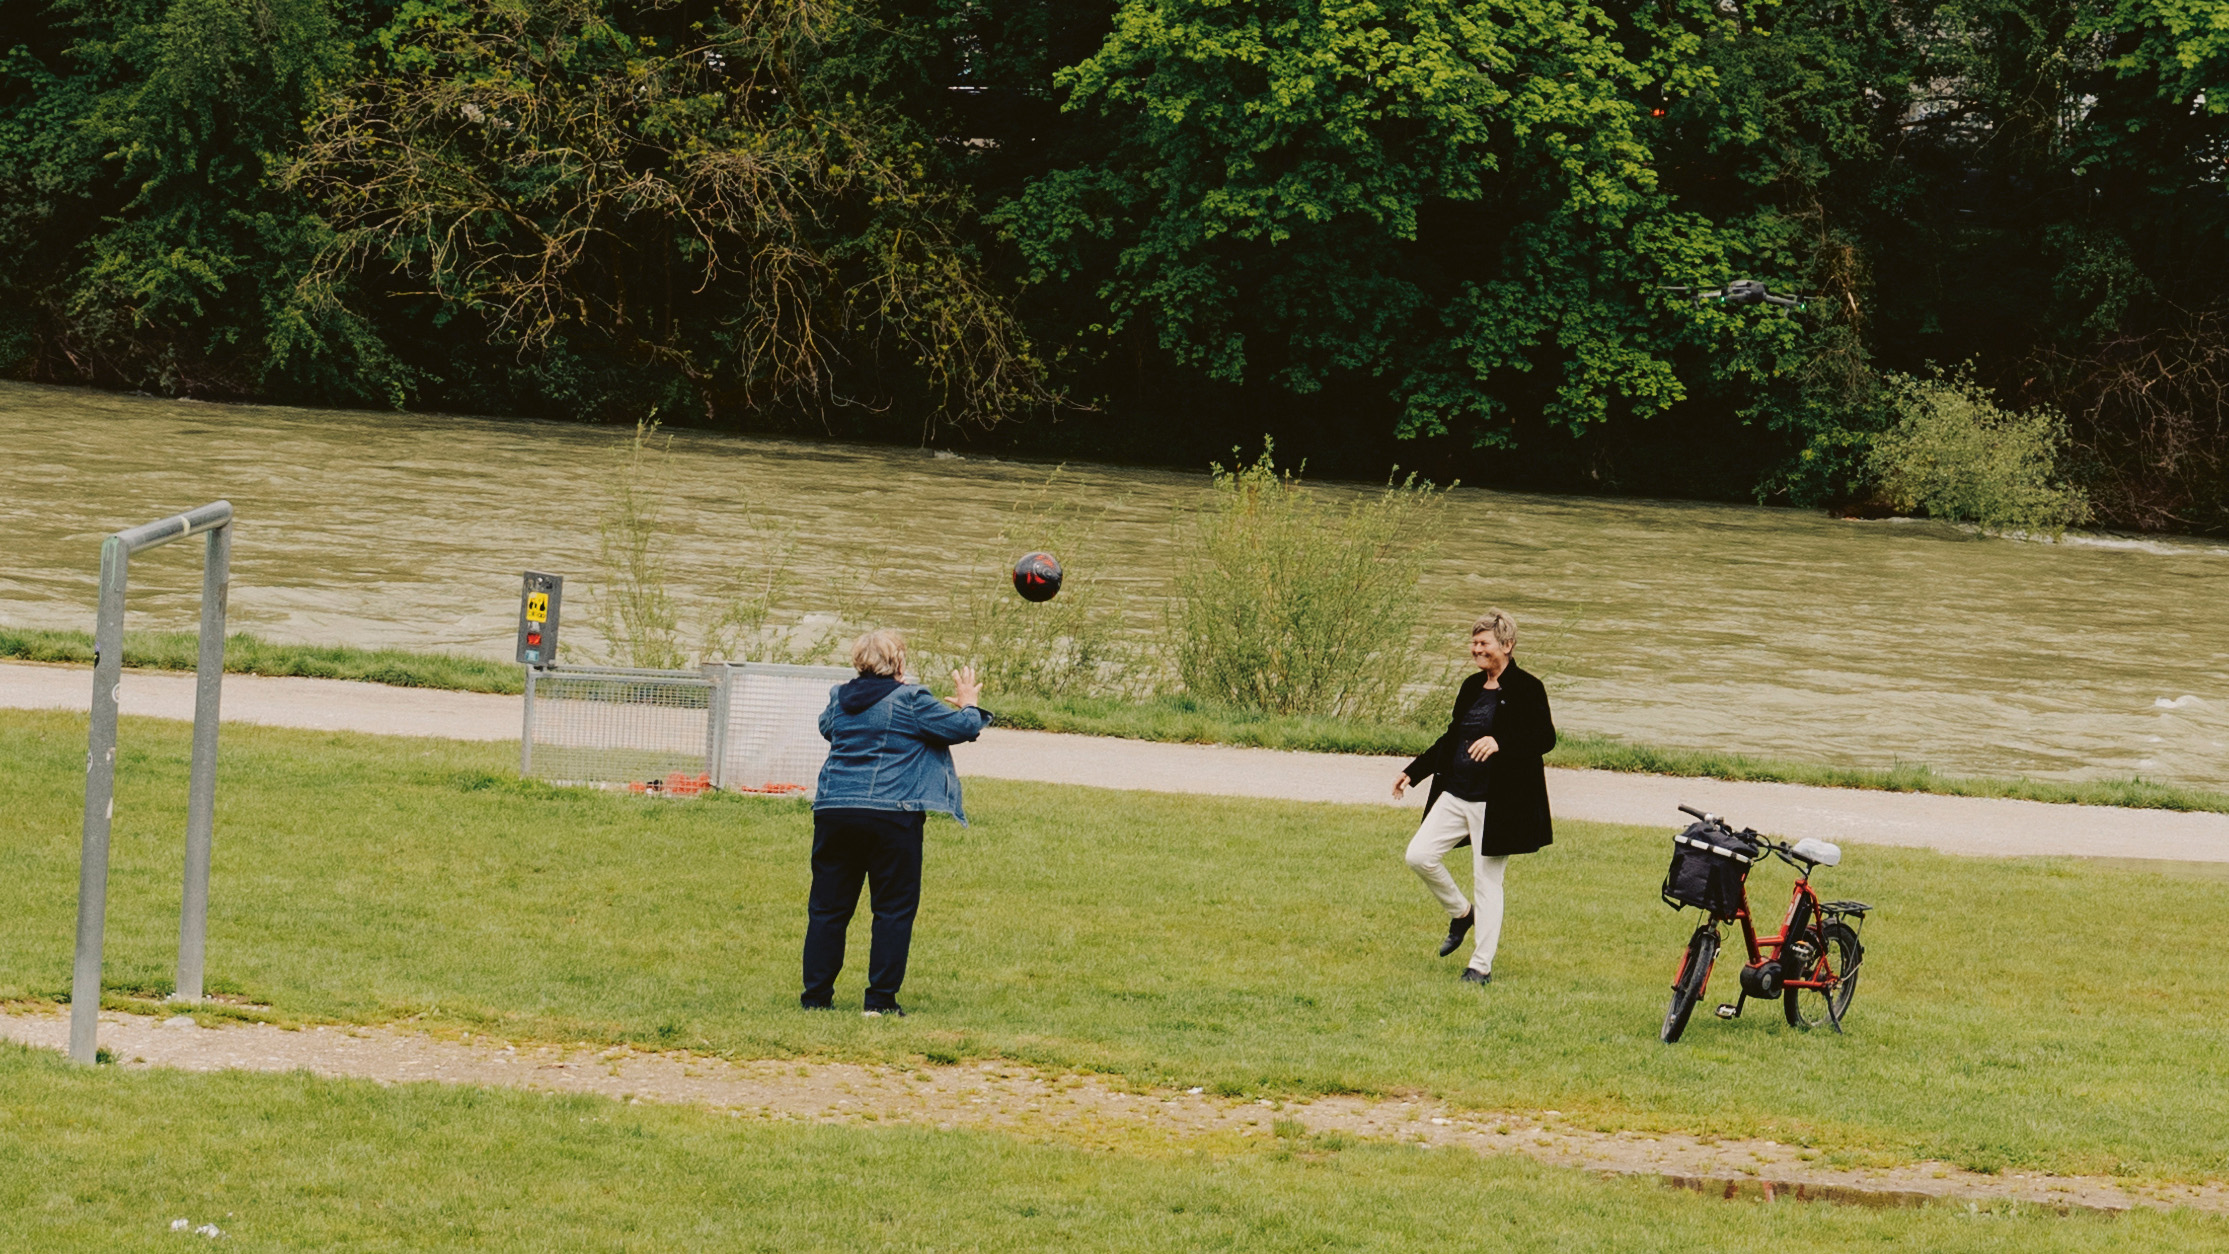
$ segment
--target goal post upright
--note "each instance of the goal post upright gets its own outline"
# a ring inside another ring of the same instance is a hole
[[[201,1001],[214,810],[215,779],[233,508],[221,500],[172,517],[115,533],[103,540],[81,856],[79,905],[71,998],[69,1057],[82,1064],[96,1061],[110,839],[114,805],[118,705],[129,559],[133,553],[199,534],[207,535],[197,670],[178,975],[174,998]]]

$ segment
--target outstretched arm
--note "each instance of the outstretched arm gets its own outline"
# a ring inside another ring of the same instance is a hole
[[[958,674],[966,677],[958,686],[958,696],[964,704],[958,709],[940,699],[924,687],[915,691],[914,712],[925,738],[933,742],[947,745],[974,741],[990,720],[990,716],[973,703],[980,693],[980,686],[974,680],[972,669],[964,669]]]

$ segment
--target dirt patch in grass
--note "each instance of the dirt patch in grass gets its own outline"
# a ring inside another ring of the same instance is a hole
[[[866,1065],[805,1060],[734,1060],[685,1052],[509,1041],[468,1032],[438,1035],[405,1025],[296,1027],[185,1013],[166,1017],[104,1012],[100,1041],[122,1067],[296,1072],[388,1083],[427,1082],[480,1085],[706,1107],[735,1117],[859,1125],[887,1123],[994,1131],[1029,1139],[1139,1154],[1270,1144],[1297,1156],[1331,1153],[1353,1141],[1392,1142],[1426,1148],[1521,1154],[1546,1164],[1618,1175],[1655,1176],[1674,1186],[1732,1198],[1825,1200],[1873,1205],[2017,1201],[2068,1210],[2122,1210],[2147,1205],[2229,1214],[2229,1183],[2153,1183],[2119,1178],[1976,1172],[1933,1161],[1892,1165],[1854,1161],[1829,1146],[1593,1129],[1554,1110],[1485,1112],[1447,1105],[1423,1094],[1378,1098],[1339,1096],[1283,1100],[1226,1097],[1207,1090],[1134,1089],[1100,1076],[1056,1072],[999,1062]],[[43,1005],[0,1016],[0,1038],[57,1050],[67,1043],[67,1016]]]

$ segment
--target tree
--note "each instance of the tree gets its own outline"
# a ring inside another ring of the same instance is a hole
[[[331,97],[289,174],[334,221],[335,241],[321,256],[316,279],[330,287],[363,270],[521,355],[608,358],[638,378],[673,380],[710,422],[747,409],[911,401],[923,411],[988,422],[1044,396],[1025,336],[979,275],[962,228],[966,202],[930,178],[921,155],[868,107],[818,91],[800,61],[838,18],[825,0],[745,0],[637,10],[593,0],[409,0],[376,36],[379,50],[361,74]]]

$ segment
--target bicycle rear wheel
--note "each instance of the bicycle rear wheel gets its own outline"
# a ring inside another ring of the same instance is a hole
[[[1824,948],[1822,959],[1807,976],[1817,979],[1832,979],[1828,989],[1786,988],[1784,992],[1784,1012],[1789,1025],[1804,1031],[1829,1024],[1839,1033],[1841,1022],[1854,995],[1862,953],[1856,932],[1840,919],[1825,922],[1820,933]]]
[[[1719,933],[1707,924],[1698,928],[1690,939],[1682,966],[1673,986],[1671,997],[1659,1038],[1665,1043],[1674,1043],[1679,1040],[1705,987],[1721,943]]]

